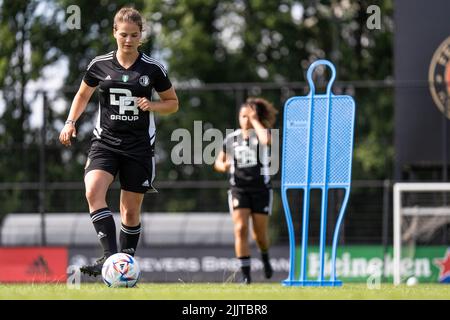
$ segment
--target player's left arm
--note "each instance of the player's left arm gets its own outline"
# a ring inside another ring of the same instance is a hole
[[[137,100],[139,108],[144,111],[153,111],[165,115],[177,112],[179,107],[179,104],[177,96],[173,86],[166,90],[158,93],[159,97],[160,97],[160,101],[150,101],[145,97],[141,97]]]

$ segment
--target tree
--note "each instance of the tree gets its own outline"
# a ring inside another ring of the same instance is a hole
[[[40,96],[36,90],[30,90],[31,83],[40,77],[44,68],[52,64],[59,57],[60,51],[54,48],[53,44],[58,35],[54,17],[46,13],[45,9],[52,6],[51,1],[20,1],[0,1],[0,85],[3,110],[0,120],[0,151],[3,155],[0,159],[0,180],[9,182],[34,181],[38,180],[38,160],[37,143],[39,143],[39,136],[31,125],[30,120],[32,103]],[[36,211],[37,203],[28,197],[27,193],[22,190],[13,190],[1,193],[2,209],[0,214],[13,210],[21,205],[24,210]]]
[[[382,17],[379,30],[372,30],[367,27],[369,1],[330,1],[325,3],[317,1],[282,1],[278,2],[254,0],[216,1],[205,0],[169,2],[160,0],[148,4],[148,10],[153,13],[151,22],[154,28],[161,31],[157,39],[157,46],[166,48],[166,58],[173,74],[180,81],[188,83],[265,82],[281,83],[304,80],[304,73],[311,62],[320,58],[332,60],[338,68],[338,81],[384,80],[392,77],[392,19],[393,9],[392,0],[378,1]],[[355,178],[385,178],[391,176],[393,119],[393,90],[361,88],[354,85],[341,85],[338,92],[349,92],[355,96],[358,105],[357,122],[357,142],[355,150]],[[223,112],[223,101],[219,99],[218,104],[222,109],[217,111],[218,119],[230,119]],[[286,97],[279,97],[280,104],[284,103]],[[227,113],[233,112],[235,108],[227,108]],[[325,81],[322,75],[319,82]],[[208,114],[213,120],[215,115]]]
[[[27,99],[26,94],[30,81],[38,79],[42,74],[43,68],[53,63],[59,56],[59,52],[52,45],[57,37],[53,18],[43,14],[39,14],[37,10],[46,6],[49,2],[31,1],[11,1],[0,3],[0,40],[2,44],[0,48],[0,86],[3,90],[3,97],[5,108],[0,123],[0,129],[3,133],[0,138],[2,147],[21,146],[37,141],[30,126],[30,103],[36,96],[36,92],[31,92],[33,96]],[[20,166],[21,162],[14,159],[15,163]]]

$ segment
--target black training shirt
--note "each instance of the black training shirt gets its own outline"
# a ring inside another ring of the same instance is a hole
[[[83,81],[91,87],[98,87],[99,101],[99,109],[92,140],[97,141],[104,147],[123,154],[134,155],[148,154],[153,152],[156,131],[153,112],[143,111],[137,107],[137,97],[145,97],[151,101],[153,89],[160,92],[170,89],[172,85],[168,77],[166,69],[160,62],[141,52],[133,65],[126,69],[120,65],[116,57],[116,51],[107,54],[95,57],[88,66]]]

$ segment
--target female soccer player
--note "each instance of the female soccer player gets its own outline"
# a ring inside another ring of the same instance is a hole
[[[106,202],[106,192],[118,173],[121,187],[120,204],[121,223],[120,238],[120,251],[134,255],[138,242],[141,228],[140,221],[140,212],[144,194],[149,191],[155,191],[152,185],[155,174],[154,145],[155,141],[155,132],[154,113],[169,114],[178,111],[178,101],[176,93],[168,77],[166,70],[160,62],[138,51],[142,33],[143,21],[139,12],[132,8],[126,7],[119,10],[114,17],[113,34],[117,44],[117,50],[94,58],[89,64],[79,89],[73,100],[67,120],[59,138],[61,143],[66,146],[71,146],[71,138],[76,136],[76,122],[85,109],[87,104],[95,90],[99,87],[99,110],[86,165],[84,178],[86,191],[86,196],[93,224],[105,254],[93,264],[80,267],[81,272],[91,275],[99,275],[104,261],[111,255],[118,252],[114,219]],[[154,88],[158,93],[161,101],[152,101],[152,92]]]
[[[271,137],[269,129],[273,127],[276,119],[277,110],[267,100],[260,98],[249,98],[241,107],[239,113],[239,120],[240,128],[227,136],[224,141],[223,149],[219,154],[213,167],[220,172],[229,172],[230,176],[229,204],[234,225],[235,247],[235,255],[239,259],[243,277],[242,282],[246,284],[251,284],[251,269],[250,250],[248,240],[249,218],[252,218],[253,229],[252,235],[261,253],[266,278],[271,278],[273,273],[268,254],[269,245],[268,238],[268,216],[271,212],[272,202],[272,192],[268,167],[268,150],[271,143]]]

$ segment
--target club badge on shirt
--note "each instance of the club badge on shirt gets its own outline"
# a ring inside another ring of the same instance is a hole
[[[148,86],[150,81],[149,82],[149,77],[146,75],[144,75],[139,78],[139,83],[143,86],[145,87]]]

